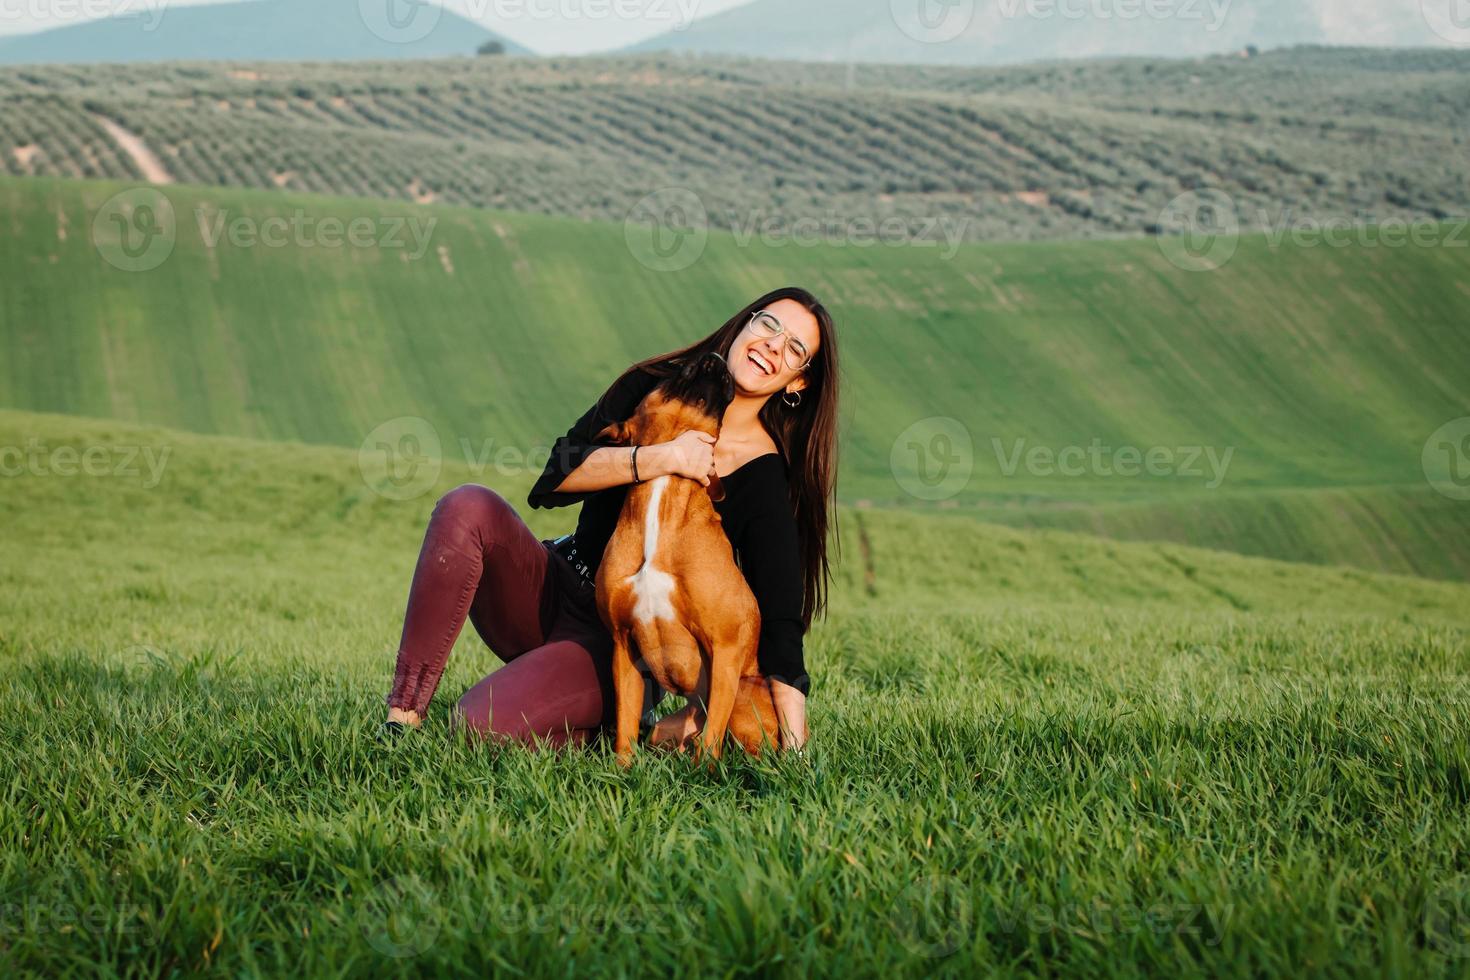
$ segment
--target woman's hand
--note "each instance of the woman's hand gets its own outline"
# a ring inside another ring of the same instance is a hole
[[[714,470],[713,456],[716,437],[705,432],[690,430],[667,442],[654,445],[659,463],[659,475],[677,475],[696,480],[706,487],[710,482],[710,475]],[[640,468],[643,461],[640,454]]]
[[[772,678],[769,682],[778,715],[778,724],[781,730],[781,742],[783,750],[791,749],[799,751],[803,749],[809,737],[809,732],[806,720],[805,697],[797,688]]]
[[[657,720],[649,737],[649,744],[652,748],[685,750],[690,740],[702,730],[703,717],[697,714],[697,705],[692,701],[683,708]]]
[[[805,697],[798,689],[779,681],[769,680],[778,716],[782,751],[795,750],[800,753],[809,738],[809,730],[806,722]],[[649,738],[649,746],[657,748],[684,751],[689,748],[694,737],[702,731],[705,718],[695,702],[691,701],[681,709],[657,720]]]

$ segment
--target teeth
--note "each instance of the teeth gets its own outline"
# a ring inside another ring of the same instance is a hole
[[[748,355],[750,360],[761,370],[764,375],[771,375],[771,371],[753,352]]]

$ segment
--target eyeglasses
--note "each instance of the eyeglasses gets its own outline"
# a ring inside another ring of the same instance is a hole
[[[793,335],[787,334],[783,351],[783,357],[788,368],[798,372],[804,370],[810,362],[811,356],[805,345]],[[761,310],[752,314],[749,324],[758,337],[776,337],[785,333],[783,325],[769,312]]]

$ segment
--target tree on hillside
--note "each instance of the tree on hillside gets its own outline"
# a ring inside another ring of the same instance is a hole
[[[492,39],[485,42],[480,45],[477,50],[477,55],[500,55],[505,53],[505,47],[502,41]]]

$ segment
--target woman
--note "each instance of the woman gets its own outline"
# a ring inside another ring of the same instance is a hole
[[[808,685],[801,642],[816,612],[824,611],[830,574],[826,537],[834,490],[837,387],[835,328],[829,312],[805,289],[786,287],[761,296],[704,340],[631,366],[557,443],[527,502],[535,508],[583,503],[574,535],[539,541],[509,503],[488,487],[466,484],[441,497],[430,520],[410,591],[385,731],[419,726],[466,616],[505,665],[479,682],[458,703],[459,720],[482,735],[580,744],[614,729],[616,711],[611,671],[612,640],[596,611],[593,580],[630,484],[666,475],[695,479],[706,485],[718,474],[726,491],[716,510],[762,613],[758,666],[770,684],[782,730],[782,748],[801,748],[808,735],[805,710]],[[596,444],[593,438],[612,422],[627,419],[654,384],[708,351],[718,351],[730,366],[736,390],[717,438],[690,431],[667,443],[637,448]],[[702,725],[701,705],[692,703],[658,722],[649,739],[657,746],[684,745]],[[663,694],[650,681],[644,721]]]

